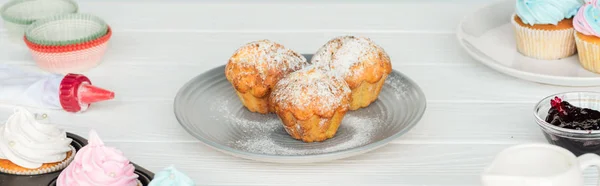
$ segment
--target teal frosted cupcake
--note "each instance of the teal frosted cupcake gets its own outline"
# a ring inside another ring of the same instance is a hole
[[[549,60],[560,59],[574,55],[576,52],[575,40],[573,36],[574,30],[572,21],[573,16],[577,13],[578,9],[584,4],[582,0],[516,0],[516,14],[511,17],[511,21],[514,28],[517,47],[518,51],[525,56],[538,59]]]
[[[170,166],[154,175],[154,179],[150,182],[149,186],[194,186],[195,184],[192,179],[176,169],[175,168],[174,166]]]

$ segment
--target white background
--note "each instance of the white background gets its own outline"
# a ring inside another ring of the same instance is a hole
[[[119,148],[134,162],[154,172],[172,164],[192,177],[198,185],[404,185],[433,185],[471,186],[480,185],[479,177],[482,170],[500,150],[514,144],[545,141],[533,118],[533,105],[542,98],[558,92],[581,90],[600,91],[599,87],[577,88],[551,86],[524,81],[495,72],[470,58],[457,43],[454,32],[462,16],[491,1],[463,0],[406,0],[388,1],[299,0],[289,1],[259,0],[257,4],[238,1],[146,0],[111,0],[97,1],[80,1],[80,11],[100,16],[110,24],[114,32],[108,51],[102,64],[86,73],[94,84],[114,90],[116,94],[115,100],[93,105],[88,112],[76,115],[59,111],[47,111],[52,122],[74,133],[85,136],[90,129],[96,129],[107,144]],[[236,158],[215,151],[203,145],[184,131],[174,117],[172,103],[178,89],[191,78],[210,69],[225,64],[236,48],[253,40],[270,39],[302,53],[312,53],[334,36],[354,34],[369,37],[386,49],[393,61],[393,68],[407,75],[418,83],[426,94],[428,107],[422,121],[407,134],[385,147],[360,156],[326,163],[298,165],[269,164]],[[6,32],[0,25],[0,63],[16,64],[32,70],[37,69],[28,50],[20,43],[12,43],[6,39]],[[13,110],[3,105],[0,109],[0,120],[5,120]],[[587,171],[588,184],[592,184],[592,171]]]

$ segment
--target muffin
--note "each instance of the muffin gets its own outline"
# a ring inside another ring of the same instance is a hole
[[[545,60],[556,60],[574,55],[576,51],[575,42],[573,35],[574,31],[572,22],[572,18],[583,4],[582,0],[516,0],[516,14],[512,15],[511,20],[514,29],[518,52],[528,57]]]
[[[582,66],[589,71],[597,73],[600,73],[600,24],[597,19],[600,14],[599,5],[597,0],[592,0],[580,8],[578,12],[574,18],[573,24],[575,31],[574,37],[575,39],[578,52],[579,61]]]
[[[4,125],[0,127],[0,172],[19,175],[37,175],[62,170],[72,161],[76,153],[75,148],[70,145],[72,139],[66,137],[66,132],[53,125],[41,123],[37,121],[32,113],[21,107],[17,107],[14,112],[8,119]]]
[[[333,76],[338,76],[345,80],[352,92],[349,110],[355,110],[366,107],[376,100],[384,84],[385,80],[392,70],[391,61],[384,49],[377,45],[368,38],[364,37],[350,36],[340,36],[329,41],[319,49],[311,60],[311,63],[322,67],[328,69],[328,73]]]
[[[99,185],[122,186],[142,186],[141,182],[138,179],[138,175],[134,172],[135,168],[123,154],[122,152],[115,148],[105,146],[95,131],[93,129],[89,134],[88,144],[80,149],[76,155],[74,161],[61,172],[56,182],[57,186],[78,186]]]
[[[312,142],[323,141],[334,136],[344,116],[348,110],[351,97],[351,91],[344,80],[336,76],[331,76],[316,66],[310,66],[290,74],[279,81],[275,86],[269,100],[275,112],[281,120],[287,133],[292,137],[307,142]]]
[[[238,49],[229,60],[226,66],[225,71],[226,78],[233,86],[239,98],[245,107],[252,112],[256,112],[264,114],[271,112],[272,110],[268,104],[268,98],[274,85],[284,76],[302,68],[308,63],[303,56],[292,50],[287,48],[280,44],[267,40],[259,40],[247,44]]]
[[[170,166],[155,174],[154,178],[153,179],[149,184],[148,186],[194,186],[195,184],[192,179],[187,176],[173,167],[174,166]]]

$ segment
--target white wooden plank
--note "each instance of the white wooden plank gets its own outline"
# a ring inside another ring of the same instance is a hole
[[[422,120],[410,132],[393,142],[400,144],[507,144],[534,141],[541,142],[545,141],[539,128],[534,122],[531,104],[512,104],[440,103],[430,103]],[[73,133],[85,133],[91,129],[95,129],[104,134],[104,138],[109,141],[147,142],[153,141],[188,142],[198,141],[182,128],[175,118],[171,101],[141,101],[131,102],[111,101],[92,105],[89,111],[77,115],[58,111],[44,111],[37,109],[32,110],[36,112],[46,112],[50,117],[50,122],[58,125]],[[0,111],[0,121],[5,121],[13,111],[10,106],[1,106]]]
[[[424,65],[422,66],[404,65],[394,62],[393,67],[397,70],[405,74],[412,79],[423,89],[429,102],[448,102],[452,103],[469,102],[510,103],[528,103],[532,104],[549,95],[561,92],[572,91],[599,91],[600,87],[564,87],[540,84],[519,79],[496,72],[482,65],[472,62],[475,65],[465,66]],[[161,100],[172,100],[180,88],[192,78],[208,70],[225,64],[225,59],[221,62],[216,59],[208,61],[198,61],[198,65],[184,65],[178,66],[174,61],[172,65],[145,64],[127,64],[121,65],[117,64],[107,65],[102,64],[86,73],[95,84],[114,90],[119,101]],[[22,66],[29,69],[40,70],[35,66]],[[109,61],[105,63],[114,63]]]
[[[505,145],[389,145],[369,153],[347,159],[324,163],[293,165],[262,163],[236,158],[213,150],[197,143],[107,143],[121,149],[131,160],[155,172],[167,166],[172,164],[188,174],[195,180],[197,185],[282,185],[286,184],[297,185],[396,185],[471,186],[480,185],[478,177],[482,169]]]
[[[414,80],[423,90],[429,102],[482,102],[505,103],[534,103],[547,96],[560,92],[580,90],[585,91],[599,91],[600,87],[564,87],[540,84],[519,79],[496,72],[482,65],[472,66],[404,66],[394,62],[394,68]],[[199,62],[200,66],[186,66],[178,67],[159,65],[124,65],[119,67],[111,66],[100,66],[86,74],[96,83],[116,91],[119,100],[173,99],[180,88],[192,78],[210,69],[223,65]]]
[[[410,32],[424,31],[429,32],[453,32],[460,19],[467,13],[488,2],[465,2],[459,3],[447,1],[438,1],[434,3],[427,3],[411,0],[392,3],[370,3],[366,0],[361,3],[342,3],[312,4],[303,2],[289,3],[215,3],[206,3],[190,1],[167,2],[161,1],[142,2],[138,1],[83,1],[79,2],[81,12],[91,13],[99,16],[106,20],[116,30],[139,31],[182,31],[203,32],[208,31],[217,32],[221,31],[250,32],[299,32],[321,32],[325,30],[345,31],[352,30]]]
[[[216,64],[226,62],[235,50],[246,43],[256,40],[267,39],[280,43],[300,53],[312,54],[329,40],[335,37],[345,35],[360,35],[368,37],[381,46],[390,54],[393,61],[401,64],[422,65],[442,64],[447,65],[459,64],[463,65],[472,60],[459,45],[454,34],[401,33],[359,33],[355,32],[337,33],[332,32],[318,33],[192,33],[132,32],[115,32],[110,42],[110,46],[105,57],[104,65],[113,64],[145,64],[152,63],[196,65],[202,63]],[[13,63],[27,63],[33,60],[28,50],[23,43],[0,39],[0,62]],[[4,32],[0,37],[7,36]]]
[[[388,145],[369,153],[346,159],[323,163],[305,164],[297,165],[262,163],[233,157],[213,150],[197,143],[106,143],[123,150],[126,156],[138,164],[155,172],[169,165],[173,165],[190,176],[199,185],[370,185],[395,185],[460,186],[480,186],[480,175],[484,167],[491,163],[496,154],[511,145],[427,145],[418,144],[412,145],[402,144]],[[595,185],[594,177],[598,175],[591,168],[585,171],[586,185]]]
[[[419,84],[425,93],[429,102],[447,102],[451,103],[470,102],[509,103],[529,103],[533,105],[543,98],[550,95],[562,92],[573,91],[600,91],[600,87],[567,87],[541,84],[520,79],[497,72],[483,65],[479,64],[475,66],[401,66],[396,69],[404,73]]]

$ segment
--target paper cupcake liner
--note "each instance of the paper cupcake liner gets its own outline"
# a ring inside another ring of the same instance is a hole
[[[23,39],[28,47],[32,50],[39,52],[46,53],[59,53],[70,52],[80,50],[88,49],[105,43],[108,42],[112,35],[112,31],[110,27],[111,26],[108,26],[107,31],[107,33],[103,36],[97,39],[82,43],[73,44],[61,46],[49,46],[41,45],[34,43],[30,41],[25,37]]]
[[[40,68],[49,72],[65,74],[68,73],[73,73],[86,71],[98,65],[101,61],[104,55],[108,45],[108,41],[104,43],[90,48],[68,52],[56,53],[52,53],[40,52],[33,50],[31,50],[33,57],[37,64]]]
[[[511,19],[515,32],[517,46],[517,50],[523,55],[538,59],[547,60],[553,60],[568,57],[574,55],[576,51],[575,41],[573,37],[574,32],[575,32],[573,28],[561,30],[546,30],[534,29],[522,26],[514,20],[514,14]]]
[[[73,160],[76,154],[76,149],[72,146],[70,146],[71,150],[71,154],[67,159],[56,165],[48,168],[31,170],[27,171],[20,171],[10,170],[0,167],[0,172],[16,175],[36,175],[48,173],[61,170],[67,167]]]
[[[74,14],[62,14],[39,20],[27,27],[25,31],[25,37],[30,41],[39,45],[54,46],[61,46],[87,42],[106,35],[108,27],[105,21],[93,15],[76,13]]]
[[[78,12],[79,7],[78,7],[77,3],[72,0],[13,0],[3,5],[0,9],[0,16],[6,21],[11,22],[16,24],[27,25],[31,24],[37,20],[40,19],[60,14],[65,14],[74,13]]]
[[[600,45],[594,43],[588,42],[582,39],[577,36],[577,33],[575,33],[574,36],[576,42],[578,53],[579,61],[583,68],[589,71],[596,73],[600,73]]]

